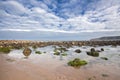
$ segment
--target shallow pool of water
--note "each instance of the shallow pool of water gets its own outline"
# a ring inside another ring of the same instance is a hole
[[[52,46],[46,46],[48,47],[37,48],[36,50],[42,52],[42,54],[35,54],[35,50],[33,50],[31,47],[32,51],[32,54],[27,58],[29,59],[24,59],[23,50],[13,50],[7,55],[11,58],[15,59],[15,63],[17,61],[25,61],[25,60],[30,62],[34,65],[42,66],[43,67],[49,69],[53,71],[57,74],[61,74],[65,76],[66,78],[66,80],[120,80],[120,46],[115,47],[109,46],[96,46],[98,47],[82,46],[83,47],[74,46],[70,48],[68,48],[68,51],[64,52],[68,54],[67,56],[63,56],[61,57],[53,54],[54,52],[54,47]],[[72,67],[67,65],[68,61],[73,60],[75,58],[80,58],[81,60],[85,60],[89,63],[86,65],[81,67],[76,69],[77,68]],[[99,49],[104,48],[104,51],[100,52],[99,53],[99,57],[88,56],[86,53],[86,51],[90,51],[91,48],[95,48],[97,50],[101,50]],[[76,53],[75,51],[76,49],[79,49],[83,52],[79,53]],[[107,60],[101,59],[101,57],[105,57],[109,59]],[[61,78],[61,80],[65,80],[63,79]]]

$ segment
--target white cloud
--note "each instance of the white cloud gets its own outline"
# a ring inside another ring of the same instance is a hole
[[[16,1],[4,1],[6,2],[1,2],[0,4],[1,10],[3,10],[8,11],[6,12],[12,15],[18,15],[26,13],[27,10],[26,9],[24,6]]]
[[[44,14],[47,13],[45,10],[38,7],[34,7],[36,8],[32,8],[32,10],[40,14]]]
[[[0,23],[0,29],[4,31],[41,31],[57,32],[70,33],[88,32],[95,32],[112,31],[120,31],[120,16],[117,11],[120,6],[117,4],[115,3],[119,3],[118,0],[113,3],[112,4],[108,3],[104,6],[103,7],[104,2],[106,2],[105,0],[98,3],[96,3],[100,5],[94,5],[98,7],[100,6],[100,8],[96,8],[96,10],[92,11],[87,11],[86,14],[82,15],[76,16],[76,14],[70,14],[70,11],[66,9],[63,9],[62,12],[66,12],[67,15],[71,17],[67,19],[65,19],[61,18],[52,13],[49,12],[48,7],[44,4],[47,4],[46,2],[43,3],[35,1],[36,0],[30,0],[30,2],[33,6],[33,3],[35,6],[29,9],[29,8],[19,2],[15,1],[1,1],[0,6],[2,8],[0,11],[0,18],[1,16]],[[70,4],[66,4],[62,7],[65,7],[69,5]],[[76,10],[79,8],[76,8],[75,10],[76,12],[74,13],[78,13],[77,12]],[[56,7],[55,3],[54,5],[54,9]],[[48,4],[51,4],[50,1]],[[62,26],[58,25],[61,24],[62,24]],[[41,4],[42,6],[38,5]],[[75,1],[74,4],[76,3]],[[71,4],[73,4],[72,2]],[[105,20],[107,21],[104,21]]]
[[[106,9],[101,11],[102,10],[98,11],[100,10],[94,12],[90,12],[92,13],[87,15],[89,17],[94,17],[89,19],[91,20],[95,20],[98,19],[98,22],[100,22],[104,24],[105,30],[106,28],[109,29],[120,29],[120,25],[119,27],[120,23],[120,16],[118,12],[118,10],[120,6],[118,5],[114,5],[116,6],[112,6]],[[104,20],[103,21],[103,22],[100,21]]]

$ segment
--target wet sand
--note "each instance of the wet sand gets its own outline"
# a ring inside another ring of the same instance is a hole
[[[11,59],[11,60],[13,59],[5,55],[1,55],[0,53],[0,64],[1,62],[0,69],[0,80],[55,80],[55,79],[54,75],[55,76],[54,72],[51,71],[46,68],[40,66],[40,65],[38,66],[37,64],[35,65],[30,62],[26,60],[22,61],[15,61],[11,62],[7,61],[7,59]]]
[[[41,64],[38,64],[30,62],[30,60],[21,60],[23,61],[19,60],[15,60],[15,59],[3,54],[0,54],[0,64],[1,62],[0,69],[0,80],[68,80],[66,76],[65,78],[65,75],[58,73],[55,67],[54,68],[48,65],[49,66],[45,65],[42,65],[45,63]],[[69,80],[74,80],[72,79],[71,79]]]
[[[11,53],[7,55],[5,54],[0,54],[0,80],[120,80],[120,61],[118,61],[120,56],[116,56],[119,58],[111,58],[111,61],[109,59],[109,61],[99,60],[99,58],[96,62],[95,58],[89,60],[88,65],[82,66],[78,69],[68,66],[67,65],[68,59],[66,59],[62,60],[62,61],[57,58],[59,57],[53,57],[49,56],[46,52],[46,54],[37,55],[32,54],[28,59],[24,59],[24,58],[23,54],[21,58],[20,58],[13,56],[11,56]],[[117,60],[115,64],[115,62],[111,62],[115,59]]]

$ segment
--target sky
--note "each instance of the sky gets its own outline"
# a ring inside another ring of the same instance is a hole
[[[120,0],[0,0],[0,39],[21,39],[40,40],[88,40],[94,38],[105,36],[120,36]]]

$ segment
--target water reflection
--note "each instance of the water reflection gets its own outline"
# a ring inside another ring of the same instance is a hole
[[[120,70],[120,46],[115,47],[107,46],[100,46],[94,47],[86,46],[82,47],[74,46],[66,49],[69,50],[64,52],[68,54],[66,56],[62,56],[62,54],[58,55],[54,55],[54,47],[52,46],[46,46],[48,47],[37,48],[36,51],[41,51],[42,54],[35,54],[34,48],[33,50],[31,46],[30,48],[32,51],[32,52],[28,59],[23,59],[24,57],[22,48],[21,50],[13,50],[7,55],[11,58],[10,59],[14,60],[14,63],[20,61],[28,61],[32,63],[34,65],[38,65],[43,67],[47,69],[51,69],[57,71],[55,72],[60,73],[66,75],[68,77],[73,75],[73,77],[78,77],[78,79],[76,80],[80,80],[81,79],[80,76],[85,76],[84,80],[91,78],[93,79],[92,75],[93,76],[97,76],[96,79],[97,80],[105,80],[102,78],[100,78],[102,75],[102,77],[107,76],[104,74],[110,75],[106,78],[109,80],[120,80],[118,79],[120,75],[119,76]],[[76,58],[80,58],[78,59],[87,61],[88,64],[85,65],[80,67],[72,67],[67,65],[67,64],[70,60],[74,60]],[[102,47],[105,50],[100,52],[99,51],[99,56],[97,57],[90,56],[86,54],[87,51],[91,51],[91,48],[95,48],[95,52],[97,50],[101,50]],[[80,49],[81,51],[81,53],[77,54],[75,51],[76,49]],[[109,60],[104,60],[107,58]],[[58,45],[57,48],[59,48]],[[116,79],[115,77],[116,77],[118,78]],[[9,58],[8,60],[10,61]],[[97,75],[96,73],[97,71]],[[99,79],[97,78],[99,77]],[[45,52],[47,53],[44,53]],[[86,75],[83,75],[84,74]]]

